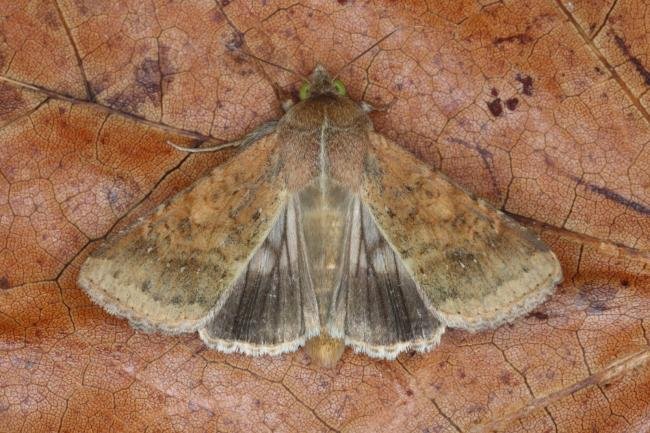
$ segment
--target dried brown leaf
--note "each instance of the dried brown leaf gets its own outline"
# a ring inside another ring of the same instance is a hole
[[[607,432],[642,431],[650,421],[649,335],[650,317],[650,98],[647,5],[641,0],[548,2],[364,2],[360,1],[244,2],[33,1],[0,1],[0,257],[0,431],[44,431],[397,432]],[[377,362],[347,351],[335,371],[315,369],[302,352],[277,358],[225,355],[206,349],[194,334],[178,337],[142,334],[92,304],[75,283],[79,265],[106,235],[125,226],[232,155],[228,152],[196,156],[182,155],[165,144],[168,139],[188,144],[212,135],[216,141],[232,139],[281,114],[280,99],[295,92],[299,79],[272,66],[256,64],[244,51],[307,74],[318,62],[335,71],[396,27],[398,31],[340,75],[352,96],[384,109],[372,114],[377,129],[477,194],[535,227],[563,261],[565,280],[555,296],[529,316],[495,330],[472,334],[457,331],[446,333],[439,348],[426,355],[406,354],[396,362]]]

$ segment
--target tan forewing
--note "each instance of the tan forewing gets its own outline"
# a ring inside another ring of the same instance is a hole
[[[281,162],[277,151],[278,145],[277,134],[273,133],[261,139],[161,206],[130,229],[110,240],[84,263],[79,276],[79,283],[93,299],[112,313],[128,318],[134,325],[171,332],[181,332],[198,329],[225,300],[225,295],[248,262],[254,251],[264,240],[285,201],[284,181],[281,175]]]
[[[474,199],[440,173],[429,168],[407,152],[377,133],[372,132],[366,161],[362,195],[379,227],[427,297],[437,316],[447,325],[471,330],[500,324],[530,310],[548,296],[562,277],[560,266],[554,254],[533,234],[502,213],[483,201]]]

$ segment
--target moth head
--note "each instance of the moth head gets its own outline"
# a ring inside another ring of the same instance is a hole
[[[342,96],[346,96],[346,88],[342,81],[338,79],[332,79],[326,69],[322,65],[317,65],[309,78],[309,82],[305,82],[300,88],[299,93],[299,97],[301,101],[320,95],[326,95],[326,94]]]

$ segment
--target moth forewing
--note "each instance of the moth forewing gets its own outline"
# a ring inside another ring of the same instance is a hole
[[[78,281],[93,300],[101,305],[109,312],[126,318],[139,327],[173,333],[198,330],[225,301],[225,296],[253,253],[265,239],[284,204],[286,195],[281,177],[277,138],[275,133],[261,139],[161,206],[127,230],[111,239],[89,257],[80,270]]]
[[[444,176],[419,161],[409,153],[379,134],[371,133],[364,180],[363,196],[382,231],[428,299],[436,317],[449,326],[473,330],[500,325],[529,311],[547,298],[562,279],[562,273],[557,257],[536,236],[485,202],[476,200]]]

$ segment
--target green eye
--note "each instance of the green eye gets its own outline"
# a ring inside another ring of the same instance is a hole
[[[345,86],[341,80],[337,79],[336,78],[333,82],[334,88],[336,92],[337,93],[342,96],[345,96],[346,94],[346,90]]]
[[[299,92],[299,98],[301,101],[305,100],[309,98],[311,93],[311,87],[310,83],[305,83],[300,87]]]

